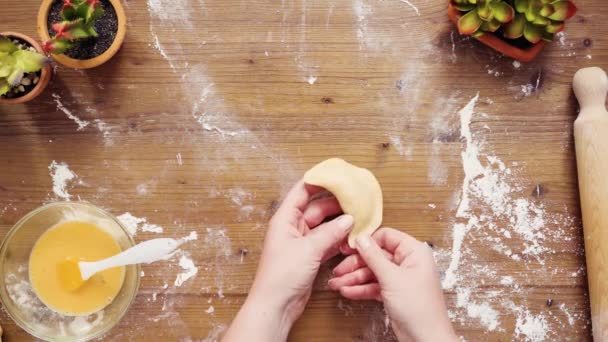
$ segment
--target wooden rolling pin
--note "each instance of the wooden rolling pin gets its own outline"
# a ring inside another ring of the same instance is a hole
[[[591,308],[591,313],[593,336],[595,341],[608,341],[608,113],[605,108],[605,104],[608,87],[608,78],[602,69],[595,67],[581,69],[574,75],[573,88],[580,105],[580,113],[574,124],[574,130],[580,197],[583,220],[584,239]]]

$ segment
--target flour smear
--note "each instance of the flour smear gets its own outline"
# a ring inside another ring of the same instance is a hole
[[[278,172],[277,178],[281,183],[281,189],[286,189],[298,176],[292,167],[289,156],[277,153],[266,145],[262,136],[270,134],[265,127],[250,128],[246,123],[241,122],[239,113],[235,112],[238,108],[229,107],[225,103],[221,88],[214,81],[205,64],[199,61],[191,62],[184,60],[184,48],[175,36],[197,35],[202,42],[198,45],[202,50],[206,43],[206,38],[217,42],[222,40],[217,34],[211,35],[204,19],[210,17],[204,1],[186,0],[147,0],[147,9],[150,16],[149,29],[151,37],[150,47],[156,49],[167,62],[172,70],[184,96],[178,110],[184,113],[189,113],[191,117],[200,127],[202,135],[214,139],[226,140],[217,144],[222,161],[221,167],[232,167],[231,163],[241,163],[243,156],[253,153],[265,156]],[[306,76],[318,77],[313,70],[307,70]],[[245,150],[235,147],[234,141],[246,146]],[[180,154],[177,161],[180,166],[184,163]],[[312,78],[305,78],[306,82],[317,81]],[[260,125],[256,119],[253,125]],[[306,4],[302,3],[304,10]]]
[[[72,195],[68,194],[68,187],[70,182],[77,178],[77,176],[69,167],[66,163],[62,162],[57,162],[53,160],[48,168],[50,172],[50,176],[52,180],[52,186],[53,192],[56,198],[67,201],[71,199]]]
[[[174,51],[181,52],[182,48],[179,40],[171,39],[177,34],[186,34],[186,31],[191,32],[193,29],[190,13],[194,13],[194,9],[189,0],[148,0],[147,3],[148,12],[150,16],[149,30],[152,37],[152,45],[167,62],[175,74],[179,69],[187,65],[184,63],[178,63],[168,50],[168,48],[163,41],[168,41]],[[161,39],[163,38],[172,38],[170,39]]]
[[[195,276],[198,272],[198,268],[194,263],[189,252],[179,249],[165,258],[173,260],[177,257],[177,265],[182,269],[177,275],[173,285],[176,287],[180,287],[187,281]],[[129,212],[126,212],[116,217],[132,236],[135,236],[139,231],[144,232],[150,232],[159,234],[164,232],[164,228],[158,225],[150,223],[143,217],[137,217]],[[190,242],[198,239],[198,235],[196,231],[192,231],[186,236],[180,239],[182,242]]]
[[[549,213],[541,200],[530,200],[530,193],[525,193],[526,181],[517,175],[523,172],[523,166],[515,162],[508,165],[492,152],[481,134],[472,130],[473,124],[485,115],[476,113],[476,107],[480,98],[478,93],[457,113],[460,123],[460,133],[465,145],[461,155],[463,179],[451,232],[452,238],[451,250],[435,250],[436,259],[445,272],[442,279],[443,288],[456,294],[456,305],[450,312],[451,319],[465,327],[481,327],[488,332],[512,332],[514,338],[532,341],[541,341],[552,336],[551,324],[561,324],[560,320],[549,313],[533,312],[527,305],[527,290],[513,274],[503,274],[505,268],[498,269],[496,263],[490,263],[482,252],[487,251],[498,254],[504,264],[514,263],[514,268],[541,270],[545,267],[545,259],[554,253],[548,242],[570,241],[575,237],[574,219],[566,213]],[[513,330],[502,324],[500,313],[511,313],[517,322]],[[489,281],[501,284],[503,288],[491,290],[483,286]],[[522,301],[517,306],[513,301],[516,296]],[[576,318],[568,317],[569,323]],[[567,308],[563,312],[567,314]]]
[[[189,253],[183,252],[179,260],[179,265],[183,271],[177,275],[176,280],[175,278],[174,286],[179,287],[185,282],[189,279],[193,277],[198,273],[198,269],[191,258]]]
[[[114,144],[112,137],[112,126],[103,120],[101,119],[95,119],[91,121],[82,119],[71,109],[64,103],[61,96],[55,92],[51,94],[58,110],[62,112],[70,119],[76,123],[78,132],[88,127],[94,127],[101,133],[106,146],[110,146]],[[83,109],[90,115],[98,115],[98,109],[94,108],[94,104],[82,98],[83,94],[73,92],[71,96],[75,98],[79,98],[78,102],[78,106],[87,106]]]
[[[78,127],[77,130],[81,130],[88,126],[90,123],[89,121],[81,119],[78,117],[63,104],[61,100],[61,96],[55,93],[54,93],[52,94],[51,94],[56,104],[58,110],[62,111],[67,117],[76,123]]]
[[[150,232],[159,234],[164,232],[164,228],[158,225],[154,224],[148,223],[146,218],[137,217],[128,212],[118,215],[117,219],[118,219],[133,237],[140,231],[145,232]]]
[[[179,257],[178,265],[182,270],[176,277],[174,284],[175,287],[180,287],[187,281],[192,278],[196,276],[198,272],[198,268],[195,264],[191,257],[190,253],[182,250],[179,250],[174,254]],[[196,231],[192,231],[186,236],[180,239],[185,242],[193,241],[198,239],[198,234]]]

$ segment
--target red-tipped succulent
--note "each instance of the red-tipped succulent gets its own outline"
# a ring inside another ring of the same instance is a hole
[[[578,10],[576,6],[571,0],[556,0],[552,1],[544,0],[515,0],[514,3],[517,13],[515,19],[505,26],[505,37],[512,39],[523,37],[531,43],[536,43],[542,40],[551,41],[554,34],[562,31],[565,26],[564,21],[574,16]]]
[[[577,8],[571,0],[450,0],[452,5],[463,14],[458,21],[458,29],[461,34],[480,36],[486,33],[498,31],[502,27],[503,36],[508,39],[517,39],[523,37],[531,43],[537,43],[541,40],[551,41],[554,34],[563,30],[565,20],[575,15]]]
[[[95,21],[103,15],[104,11],[100,0],[63,0],[61,14],[63,21],[51,25],[55,33],[52,39],[43,43],[43,48],[46,53],[61,54],[68,50],[73,45],[75,40],[89,38],[99,36],[94,28]]]
[[[507,1],[501,0],[451,0],[452,5],[461,12],[465,12],[458,21],[458,28],[460,33],[463,34],[478,36],[488,32],[495,32],[504,24],[509,22],[513,19],[515,12],[513,8]]]

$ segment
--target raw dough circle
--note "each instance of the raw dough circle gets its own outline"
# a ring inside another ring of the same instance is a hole
[[[354,248],[356,238],[361,234],[371,235],[380,225],[382,221],[383,205],[382,191],[379,183],[376,178],[369,170],[357,167],[339,158],[332,158],[318,164],[304,174],[304,182],[311,185],[323,187],[334,195],[338,201],[344,213],[354,216],[355,225],[348,238],[348,245]]]

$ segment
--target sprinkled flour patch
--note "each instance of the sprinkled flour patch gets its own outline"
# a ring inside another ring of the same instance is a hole
[[[499,324],[498,315],[499,317],[498,311],[493,308],[489,303],[481,302],[483,303],[475,303],[470,300],[470,289],[462,288],[457,291],[457,299],[456,306],[460,308],[464,308],[468,317],[479,320],[482,325],[489,331],[493,331],[497,329]]]
[[[93,122],[98,130],[102,135],[106,146],[110,146],[113,145],[113,141],[111,135],[111,127],[106,122],[99,119],[94,119]],[[91,112],[88,110],[93,108],[87,108],[87,112]]]
[[[166,60],[173,71],[174,72],[176,72],[176,68],[173,63],[171,59],[165,51],[161,44],[157,35],[153,35],[154,44],[154,48],[159,52],[162,57]]]
[[[68,118],[75,122],[78,126],[77,130],[81,130],[88,126],[90,123],[89,121],[83,120],[78,117],[65,107],[61,100],[61,96],[59,94],[53,93],[52,96],[53,97],[56,104],[58,110],[62,111]]]
[[[220,299],[224,297],[224,288],[226,279],[225,266],[229,263],[232,256],[233,256],[232,243],[227,233],[225,228],[206,228],[206,234],[204,238],[204,245],[207,250],[214,253],[214,262],[204,268],[207,273],[213,275],[214,279],[214,284],[217,289],[217,295]]]
[[[521,94],[525,97],[529,97],[529,96],[533,95],[536,90],[533,84],[526,84],[520,86],[521,88]]]
[[[216,92],[215,83],[210,81],[205,72],[203,66],[196,66],[191,68],[192,71],[182,77],[187,84],[201,84],[200,88],[189,88],[185,90],[193,97],[191,112],[193,117],[205,131],[218,133],[222,138],[231,137],[235,137],[243,135],[251,135],[250,131],[244,127],[235,119],[233,114],[226,111],[223,100]]]
[[[177,275],[174,284],[176,287],[180,287],[185,282],[189,279],[195,276],[198,272],[198,268],[194,264],[191,258],[189,253],[181,251],[181,255],[179,261],[179,265],[183,271]]]
[[[100,119],[93,119],[92,121],[81,119],[78,115],[74,114],[74,111],[67,106],[71,104],[69,103],[65,104],[60,95],[53,92],[52,96],[58,110],[62,111],[66,116],[77,124],[77,131],[83,130],[87,127],[92,127],[97,129],[101,134],[104,140],[105,145],[109,146],[113,145],[112,132],[112,126],[106,122]],[[83,110],[90,115],[98,115],[99,113],[98,108],[92,103],[83,98],[83,94],[72,92],[70,95],[78,100],[79,108],[82,106],[86,106]],[[75,100],[71,100],[72,104]]]
[[[511,285],[514,283],[514,280],[512,276],[503,276],[500,281],[501,284],[506,286]]]
[[[67,190],[68,183],[75,179],[77,176],[74,172],[70,170],[67,164],[62,162],[57,163],[54,159],[49,166],[50,175],[52,179],[53,187],[53,192],[57,198],[69,201],[71,197]]]
[[[457,210],[456,217],[461,218],[466,218],[466,215],[469,211],[469,195],[470,197],[469,185],[476,176],[483,173],[483,168],[479,162],[478,157],[478,147],[472,143],[472,136],[469,125],[473,114],[473,111],[479,97],[478,93],[459,113],[461,124],[461,136],[466,139],[466,147],[464,152],[462,152],[462,158],[465,177],[463,181],[460,203]],[[461,223],[454,225],[452,236],[453,234],[452,256],[442,284],[444,288],[452,288],[459,279],[456,273],[459,267],[462,250],[462,244],[466,233],[470,230],[472,225],[477,224],[477,219],[472,216],[467,224]]]
[[[206,246],[216,249],[216,258],[224,258],[228,257],[232,255],[232,246],[230,238],[226,235],[226,229],[220,228],[222,229],[206,228],[207,233],[204,240]]]
[[[549,246],[549,242],[570,241],[574,236],[573,219],[566,214],[548,213],[539,195],[533,200],[525,182],[517,177],[524,166],[514,161],[509,167],[498,156],[486,151],[488,146],[479,134],[475,134],[471,129],[479,93],[457,113],[460,119],[460,131],[465,143],[461,156],[464,176],[452,229],[452,251],[435,251],[435,257],[441,268],[446,267],[441,286],[445,289],[454,291],[456,295],[456,308],[449,313],[452,319],[464,326],[480,326],[488,332],[506,330],[501,325],[499,312],[502,307],[515,316],[516,326],[512,333],[518,338],[533,341],[545,340],[550,333],[548,317],[542,313],[533,315],[527,307],[526,294],[529,290],[518,282],[512,275],[501,274],[494,261],[490,262],[483,251],[492,251],[494,258],[501,258],[502,262],[536,270],[544,268],[545,260],[554,252]],[[487,282],[498,283],[504,287],[496,291],[486,288]],[[512,298],[515,293],[523,304],[516,306],[505,298]],[[541,193],[538,185],[535,193]]]
[[[163,233],[164,231],[163,227],[153,224],[148,223],[146,218],[142,218],[136,217],[127,211],[116,218],[119,220],[132,236],[135,236],[139,230],[144,232]]]
[[[173,21],[178,20],[186,25],[191,26],[189,15],[191,12],[187,11],[191,8],[188,0],[148,0],[148,10],[150,14],[156,18],[161,21]]]
[[[244,190],[243,188],[237,187],[233,188],[226,191],[226,196],[229,197],[232,202],[238,206],[243,206],[245,202],[250,200],[253,198],[253,194]]]
[[[228,327],[224,324],[214,324],[213,328],[211,329],[206,338],[205,338],[200,342],[219,342],[222,334],[227,328]]]
[[[459,113],[461,120],[461,135],[465,138],[466,146],[462,154],[464,177],[459,205],[456,214],[457,222],[453,228],[453,236],[452,257],[442,284],[447,289],[451,288],[460,280],[461,276],[457,274],[462,253],[462,244],[467,234],[472,229],[481,230],[489,242],[497,242],[501,240],[494,236],[497,231],[501,235],[508,238],[513,234],[522,239],[525,247],[521,254],[532,256],[542,263],[541,255],[548,250],[542,244],[546,237],[544,231],[546,227],[544,206],[540,204],[535,204],[524,198],[516,198],[517,193],[521,191],[523,187],[508,182],[513,172],[498,157],[484,154],[480,150],[480,144],[474,139],[470,126],[475,105],[478,98],[477,94]],[[501,229],[497,228],[495,221],[509,221],[509,226]],[[510,257],[513,253],[507,253]]]
[[[134,236],[137,234],[138,226],[143,223],[146,222],[146,218],[140,218],[133,216],[131,213],[127,212],[117,217],[118,221],[119,220],[132,236]]]
[[[141,229],[144,232],[163,233],[163,228],[160,226],[154,224],[144,223]]]
[[[181,30],[192,31],[193,27],[190,19],[190,15],[193,11],[192,6],[188,0],[147,0],[147,7],[150,18],[149,30],[153,40],[153,46],[167,62],[174,73],[177,71],[176,63],[167,50],[160,38],[161,34],[169,32],[175,33],[177,29]],[[172,47],[181,50],[181,44],[171,38]],[[185,32],[180,33],[185,35]]]
[[[189,241],[197,240],[198,239],[198,235],[196,231],[191,231],[188,236],[182,238],[182,240],[186,242]]]
[[[546,319],[543,314],[534,315],[527,310],[520,309],[517,315],[516,320],[515,334],[518,338],[522,338],[531,342],[539,342],[547,340],[547,334],[549,327]]]
[[[405,152],[406,152],[404,147],[400,136],[396,135],[390,135],[389,138],[391,143],[397,151],[398,152],[400,156],[405,156]]]
[[[434,101],[431,110],[433,114],[430,124],[430,133],[433,137],[430,146],[430,154],[428,162],[428,169],[427,176],[432,184],[441,186],[447,183],[449,169],[442,160],[442,151],[445,146],[442,142],[445,142],[447,137],[455,134],[456,129],[449,124],[454,121],[449,119],[458,108],[458,99],[459,91],[445,98],[439,98]]]
[[[355,17],[356,24],[356,35],[359,45],[359,50],[378,50],[392,47],[393,43],[392,39],[382,32],[378,27],[374,27],[375,22],[374,19],[374,9],[371,1],[359,0],[353,1],[352,10]]]

